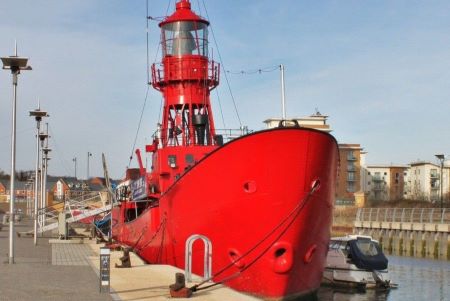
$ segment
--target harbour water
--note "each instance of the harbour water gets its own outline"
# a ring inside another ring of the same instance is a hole
[[[369,289],[365,291],[360,291],[349,289],[339,289],[323,287],[319,290],[317,298],[321,301],[386,301],[401,301],[405,300],[412,301],[450,301],[450,261],[414,258],[412,257],[388,256],[389,262],[389,270],[392,281],[400,286],[396,289],[392,289],[388,291]]]

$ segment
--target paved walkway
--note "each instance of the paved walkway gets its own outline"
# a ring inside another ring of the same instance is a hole
[[[95,254],[89,246],[85,244],[65,244],[54,243],[52,246],[52,265],[75,266],[89,266],[88,257],[90,256],[94,256]]]
[[[30,300],[37,301],[59,301],[63,300],[76,301],[108,301],[113,300],[109,294],[99,294],[98,278],[92,268],[87,265],[86,260],[80,260],[80,254],[85,254],[86,248],[77,248],[84,245],[67,245],[55,247],[55,257],[51,246],[48,242],[48,238],[39,238],[37,247],[33,243],[33,238],[27,237],[15,237],[15,265],[8,265],[8,252],[9,248],[8,227],[4,226],[0,233],[0,301],[26,301]],[[26,220],[16,226],[16,231],[26,231],[31,229],[31,222]],[[75,254],[74,260],[69,259]],[[69,251],[73,246],[75,251]]]

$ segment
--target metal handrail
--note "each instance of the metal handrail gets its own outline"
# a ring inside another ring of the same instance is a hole
[[[356,221],[364,222],[396,222],[425,223],[450,224],[450,208],[442,208],[444,209],[436,208],[361,208],[357,210]]]
[[[189,237],[186,241],[185,246],[185,272],[186,278],[188,282],[192,282],[192,250],[194,242],[199,239],[203,241],[204,245],[204,261],[203,265],[204,267],[204,271],[203,280],[210,280],[212,273],[212,245],[210,240],[206,236],[198,234],[194,234]]]

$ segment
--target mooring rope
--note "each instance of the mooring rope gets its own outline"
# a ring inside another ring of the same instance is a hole
[[[203,290],[221,284],[234,278],[238,276],[249,268],[261,258],[286,232],[290,227],[304,208],[313,193],[317,190],[319,186],[319,182],[315,182],[308,193],[287,216],[277,225],[270,231],[259,241],[251,248],[242,255],[210,277],[195,285],[190,288],[193,292],[200,290]],[[275,238],[269,245],[247,265],[243,269],[236,273],[220,281],[202,288],[200,286],[211,280],[215,278],[233,266],[237,262],[241,260],[252,252],[271,236],[277,230],[291,218],[293,218],[282,231]]]

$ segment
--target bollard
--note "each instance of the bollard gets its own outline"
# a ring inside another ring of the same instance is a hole
[[[121,262],[121,263],[119,266],[116,262],[115,267],[118,268],[131,268],[131,264],[130,253],[129,255],[130,249],[128,248],[124,248],[123,252],[123,256],[119,258]]]
[[[185,287],[185,275],[182,273],[176,273],[175,278],[175,283],[169,286],[171,298],[188,298],[192,296],[192,291],[188,288]]]

